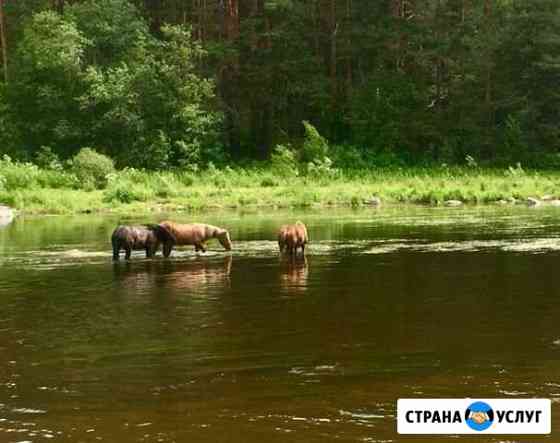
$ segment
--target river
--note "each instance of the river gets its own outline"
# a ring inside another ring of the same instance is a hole
[[[560,248],[560,208],[436,208],[406,207],[356,210],[215,212],[206,214],[155,214],[137,217],[96,216],[19,218],[0,231],[0,442],[84,441],[133,442],[392,442],[428,440],[396,434],[396,399],[417,397],[438,398],[549,398],[553,400],[551,436],[540,438],[560,442],[560,411],[554,403],[560,399]],[[168,218],[182,222],[201,221],[229,228],[234,250],[226,253],[216,241],[206,254],[196,254],[190,246],[174,250],[170,258],[145,259],[143,252],[135,252],[130,262],[112,263],[109,236],[116,224],[152,222]],[[281,224],[299,219],[307,224],[311,241],[305,259],[288,260],[279,256],[274,235]],[[536,441],[532,439],[473,436],[468,442]],[[437,441],[453,441],[457,438],[439,437]]]

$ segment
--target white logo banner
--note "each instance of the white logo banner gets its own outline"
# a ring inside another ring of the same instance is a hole
[[[399,399],[397,407],[397,425],[399,434],[533,434],[549,434],[551,430],[551,401],[547,399]]]

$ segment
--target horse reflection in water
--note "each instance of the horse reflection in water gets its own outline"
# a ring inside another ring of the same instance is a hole
[[[227,254],[222,261],[210,261],[201,256],[190,262],[182,263],[176,267],[175,271],[166,275],[164,286],[174,290],[192,291],[201,290],[208,288],[217,289],[228,289],[230,286],[230,277],[232,265],[232,256]]]
[[[128,295],[136,295],[143,299],[143,294],[148,292],[158,285],[158,277],[160,270],[160,266],[157,266],[156,262],[148,261],[137,263],[133,263],[127,261],[123,263],[114,262],[113,269],[114,277],[116,282],[121,289],[125,290]]]
[[[194,260],[177,262],[167,261],[146,261],[135,265],[128,263],[124,266],[115,266],[115,275],[123,287],[138,294],[148,293],[156,289],[167,289],[173,292],[205,291],[206,289],[219,290],[228,289],[230,285],[230,277],[232,265],[232,258],[229,254],[222,260],[209,260],[205,257],[198,257]]]
[[[280,286],[284,291],[295,294],[304,293],[308,287],[308,274],[309,274],[307,258],[303,256],[294,256],[281,258],[281,263]]]

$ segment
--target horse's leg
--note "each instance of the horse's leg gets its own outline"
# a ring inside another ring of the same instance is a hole
[[[173,245],[169,243],[165,243],[163,247],[163,254],[165,258],[168,258],[170,256],[173,246]]]
[[[113,259],[114,261],[118,261],[119,259],[120,247],[121,245],[119,239],[115,237],[112,237],[111,241],[113,253]]]
[[[293,245],[290,250],[290,258],[293,263],[296,259],[297,255],[297,245]]]
[[[161,243],[157,242],[153,245],[151,245],[150,250],[150,255],[153,259],[155,257]]]
[[[128,246],[126,246],[125,249],[125,258],[126,260],[130,260],[131,254],[132,249]]]
[[[204,254],[206,251],[206,250],[203,244],[204,243],[199,243],[195,245],[196,250],[199,251],[199,250],[203,252]]]

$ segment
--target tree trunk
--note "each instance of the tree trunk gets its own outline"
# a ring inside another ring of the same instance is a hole
[[[269,92],[273,87],[270,79],[265,50],[270,48],[271,43],[268,35],[270,28],[270,23],[265,12],[265,0],[252,0],[251,8],[245,12],[252,21],[253,25],[251,34],[248,36],[249,40],[248,51],[243,58],[247,65],[249,70],[260,69],[258,84],[252,88],[253,96],[249,103],[250,109],[250,127],[251,139],[257,151],[257,157],[263,160],[269,158],[272,140],[272,126],[273,107]]]
[[[163,0],[145,0],[145,6],[150,18],[150,29],[153,34],[158,34],[160,33],[162,21],[161,12],[162,7],[161,2]]]
[[[53,9],[60,14],[63,14],[64,10],[65,2],[65,0],[51,0],[51,5],[52,9]]]
[[[223,61],[222,67],[220,71],[220,94],[224,103],[225,111],[224,110],[225,139],[229,150],[233,157],[239,157],[241,153],[240,123],[241,119],[240,110],[240,101],[238,92],[239,88],[239,58],[233,50],[233,55],[226,57]],[[222,28],[221,33],[225,42],[232,46],[236,46],[239,35],[239,7],[238,0],[221,0],[219,4],[222,15]]]
[[[347,39],[346,46],[347,44],[346,65],[346,95],[348,100],[352,94],[353,84],[353,79],[352,56],[352,42],[351,33],[353,28],[352,24],[352,0],[347,0],[346,8],[347,32]]]
[[[435,78],[435,83],[436,95],[433,103],[435,108],[437,109],[442,93],[442,71],[443,59],[440,53],[441,48],[436,55],[434,60]],[[435,40],[439,42],[443,38],[440,34],[441,18],[441,0],[437,0],[437,6],[435,12],[434,22],[435,34]]]
[[[394,23],[397,29],[396,37],[394,41],[390,41],[389,47],[393,49],[395,55],[394,57],[395,69],[399,72],[401,64],[402,34],[400,20],[402,17],[402,0],[392,0],[390,3],[390,13]]]
[[[200,0],[192,0],[192,21],[191,19],[192,27],[192,35],[195,40],[200,40],[200,11],[199,4]]]
[[[487,57],[486,70],[485,94],[485,103],[489,106],[491,98],[491,86],[490,81],[491,77],[490,66],[490,57]],[[485,0],[484,9],[484,14],[486,22],[486,27],[488,33],[491,25],[490,22],[491,9],[490,0]]]
[[[227,40],[232,41],[236,40],[239,36],[239,4],[238,0],[225,0],[225,18],[224,22],[225,30],[225,35]]]
[[[203,41],[207,40],[207,27],[208,23],[207,4],[207,0],[193,0],[192,5],[192,19],[191,21],[193,29],[193,36],[196,40]]]
[[[206,37],[207,16],[207,0],[201,0],[202,3],[201,8],[202,6],[200,25],[201,41],[205,41],[207,36]]]
[[[0,0],[0,32],[1,48],[3,67],[4,81],[8,84],[8,68],[7,47],[6,34],[4,14],[4,0]]]
[[[329,75],[330,73],[332,104],[333,110],[335,110],[337,106],[338,87],[337,82],[337,39],[338,25],[336,21],[336,7],[335,0],[330,0],[330,48],[331,46],[330,55],[330,62]]]
[[[485,73],[485,90],[484,94],[485,98],[485,104],[489,128],[493,122],[492,95],[492,62],[493,56],[491,49],[487,49]],[[491,0],[485,0],[484,6],[485,28],[486,26],[487,40],[490,35],[492,24],[492,15]]]

